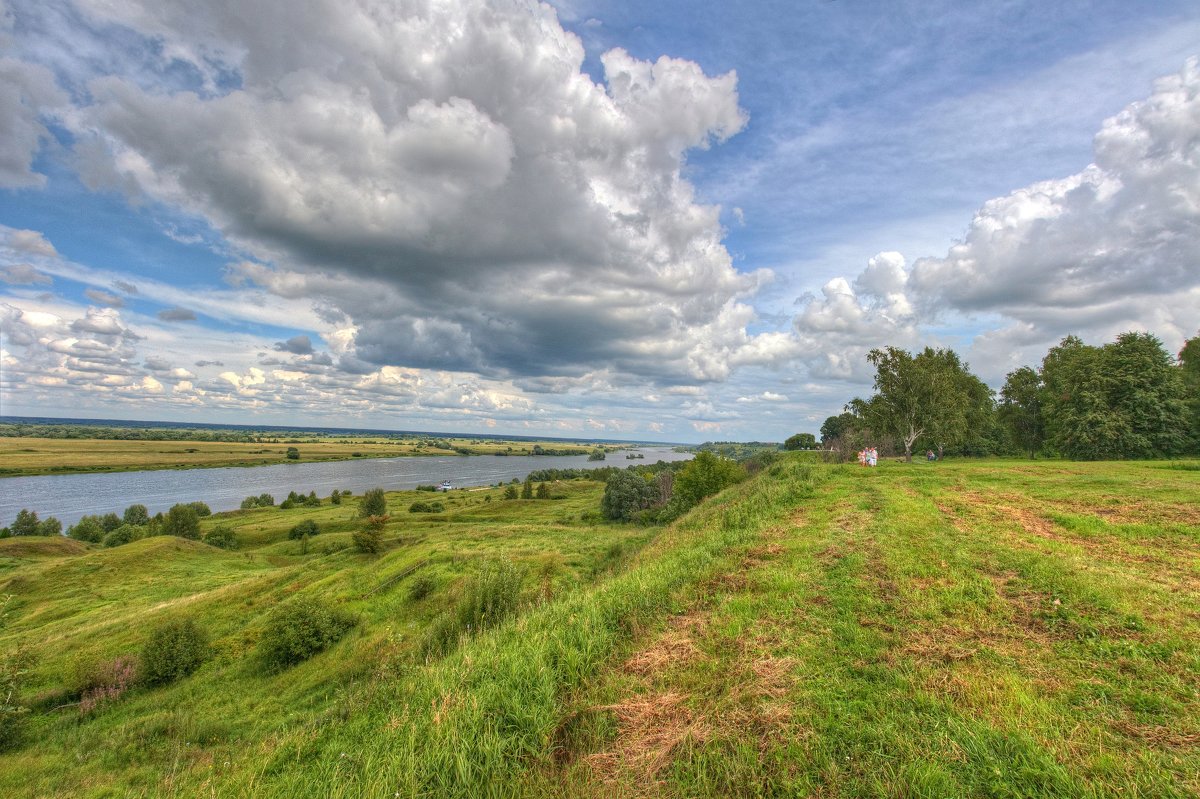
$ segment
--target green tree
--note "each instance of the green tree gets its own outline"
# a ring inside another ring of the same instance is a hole
[[[517,499],[519,494],[518,490],[515,486],[510,484],[506,488],[503,496],[505,500],[506,499]]]
[[[288,537],[291,540],[298,540],[305,536],[314,536],[320,533],[319,528],[316,522],[310,519],[306,519],[296,524],[290,529]]]
[[[540,482],[536,491],[536,499],[550,499],[550,492],[546,482]]]
[[[145,526],[149,524],[150,518],[147,507],[143,504],[133,504],[126,508],[123,515],[122,520],[124,524],[136,526]]]
[[[352,533],[352,542],[358,551],[369,554],[378,553],[382,547],[382,535],[388,516],[371,516],[364,521],[363,525]]]
[[[1022,367],[1007,374],[1005,384],[1001,391],[998,412],[999,418],[1014,445],[1033,459],[1045,443],[1045,426],[1042,411],[1042,385],[1040,375],[1030,367]]]
[[[657,487],[649,483],[636,472],[628,470],[613,471],[606,482],[604,494],[601,500],[600,509],[603,516],[612,520],[629,521],[641,510],[651,507],[659,495]],[[713,457],[711,453],[699,453]]]
[[[121,517],[120,517],[115,513],[110,512],[100,517],[100,523],[105,533],[111,532],[118,528],[122,523]]]
[[[37,534],[43,536],[58,536],[62,535],[62,525],[60,520],[55,517],[50,516],[40,522],[37,529]]]
[[[180,503],[171,507],[166,515],[163,525],[163,533],[193,540],[198,540],[200,536],[199,529],[199,517],[195,508],[190,504]]]
[[[927,436],[937,450],[939,459],[943,457],[946,448],[961,445],[983,433],[994,421],[994,400],[992,390],[969,370],[954,351],[949,349],[937,350],[927,348],[913,359],[935,387],[935,412],[931,414]]]
[[[300,454],[297,448],[293,447],[288,447],[286,451],[286,458],[290,460],[297,460],[300,458]]]
[[[103,536],[103,545],[108,548],[125,545],[131,542],[136,538],[140,528],[132,525],[124,524]]]
[[[906,462],[911,462],[913,445],[921,437],[928,436],[939,449],[962,440],[970,430],[972,421],[985,411],[990,403],[990,390],[968,371],[953,351],[927,348],[916,356],[895,347],[871,350],[867,358],[876,368],[874,387],[877,393],[868,400],[854,399],[848,407],[862,418],[874,432],[893,435],[903,443]]]
[[[525,479],[520,495],[521,499],[533,499],[533,486],[531,478],[528,475]]]
[[[387,510],[386,497],[382,488],[376,488],[366,491],[363,495],[359,504],[358,514],[360,518],[367,518],[387,515]]]
[[[745,475],[744,470],[733,461],[707,451],[701,451],[679,471],[673,482],[673,496],[690,506],[696,504],[706,497],[717,493],[728,486],[740,481]]]
[[[38,534],[39,522],[37,513],[23,508],[17,514],[16,518],[10,527],[11,532],[13,536],[32,536]]]
[[[86,515],[75,524],[69,527],[67,532],[68,536],[76,540],[89,543],[100,543],[105,536],[105,532],[99,518],[93,515]]]
[[[830,446],[836,441],[840,441],[853,429],[858,425],[859,419],[852,413],[844,411],[841,415],[827,417],[820,429],[821,443],[826,446]]]
[[[1059,452],[1071,458],[1085,460],[1157,457],[1179,453],[1186,447],[1187,413],[1182,375],[1158,339],[1149,334],[1128,332],[1102,347],[1090,346],[1070,335],[1048,353],[1042,364],[1043,403],[1048,441]]]
[[[1189,415],[1190,449],[1193,453],[1200,453],[1200,333],[1195,337],[1186,341],[1178,356],[1181,380],[1184,392],[1184,400],[1187,406]]]
[[[808,433],[798,433],[785,440],[784,445],[784,449],[789,451],[800,450],[815,449],[817,444],[815,435]]]

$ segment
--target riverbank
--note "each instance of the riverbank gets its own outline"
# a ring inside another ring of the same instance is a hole
[[[601,448],[611,454],[629,445],[524,441],[482,440],[469,438],[405,439],[392,440],[336,436],[316,439],[243,442],[182,440],[124,440],[85,438],[0,437],[0,477],[237,467],[255,467],[301,462],[321,462],[378,458],[487,455],[512,456],[535,455],[572,456],[584,455]],[[289,449],[295,449],[296,457],[289,457]]]
[[[305,447],[300,445],[301,458],[248,468],[130,469],[108,473],[55,474],[11,477],[0,482],[0,525],[9,524],[22,507],[38,513],[40,517],[55,516],[66,526],[86,515],[120,513],[131,503],[145,504],[153,514],[181,502],[203,501],[216,511],[237,509],[246,496],[266,493],[281,498],[291,491],[328,497],[334,489],[359,492],[379,485],[389,490],[404,490],[449,480],[455,488],[490,485],[524,479],[530,472],[549,469],[589,469],[608,466],[624,468],[631,463],[618,455],[603,461],[591,461],[586,454],[567,456],[519,455],[464,457],[452,454],[424,457],[373,457],[315,461],[304,457]],[[692,455],[661,447],[647,447],[636,450],[646,456],[638,464],[689,459]]]

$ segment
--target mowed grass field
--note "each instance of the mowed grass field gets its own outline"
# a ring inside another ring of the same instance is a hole
[[[228,442],[34,438],[30,437],[0,437],[0,477],[55,473],[100,472],[159,469],[270,465],[288,462],[287,449],[295,446],[300,452],[300,462],[382,457],[453,455],[455,451],[420,445],[419,440],[355,439],[332,437],[301,443],[250,443]],[[529,454],[535,442],[478,441],[469,439],[445,439],[451,446],[468,450],[473,454]],[[574,454],[588,454],[593,445],[543,442],[547,448]]]
[[[829,467],[792,455],[662,530],[595,523],[599,484],[559,483],[557,500],[482,502],[482,493],[454,492],[444,515],[406,514],[415,493],[391,495],[393,516],[381,557],[338,548],[349,534],[353,505],[231,514],[248,548],[229,554],[195,542],[158,538],[103,552],[43,539],[0,541],[0,594],[13,594],[0,646],[25,645],[35,654],[26,693],[38,703],[23,747],[0,756],[0,794],[16,796],[891,796],[1196,796],[1200,782],[1200,463],[985,462]],[[89,715],[53,704],[73,659],[136,652],[149,623],[189,613],[213,632],[215,656],[195,674],[170,687],[137,690]],[[449,655],[424,660],[414,649],[425,628],[479,564],[499,556],[524,568],[524,611],[516,621],[469,639]],[[266,610],[290,596],[320,594],[360,616],[358,628],[327,652],[280,674],[266,673],[252,656]],[[285,529],[306,516],[328,528],[301,554]],[[414,601],[405,586],[422,571],[434,577],[435,591]]]

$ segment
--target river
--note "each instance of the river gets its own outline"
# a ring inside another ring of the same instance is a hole
[[[433,456],[361,459],[251,467],[139,471],[0,478],[0,526],[10,524],[22,507],[38,512],[39,517],[56,516],[66,528],[88,514],[122,513],[131,503],[145,504],[152,515],[180,502],[205,501],[214,512],[237,509],[246,496],[270,493],[279,503],[291,490],[326,497],[335,489],[352,491],[357,495],[368,489],[402,490],[449,480],[454,487],[484,486],[519,479],[538,469],[619,466],[691,459],[692,454],[673,452],[670,448],[646,447],[635,450],[645,459],[626,460],[626,451],[612,452],[604,463],[589,462],[586,456]]]

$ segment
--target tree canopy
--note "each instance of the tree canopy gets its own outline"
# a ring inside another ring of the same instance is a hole
[[[1058,452],[1075,459],[1147,458],[1180,453],[1187,446],[1189,427],[1183,376],[1157,338],[1147,333],[1126,332],[1102,347],[1088,345],[1070,335],[1044,357],[1041,373],[1046,430],[1049,441]]]
[[[927,348],[915,356],[900,348],[872,349],[867,358],[876,367],[875,394],[868,400],[854,399],[847,407],[877,433],[893,435],[903,443],[906,462],[910,462],[914,442],[925,436],[940,449],[963,440],[976,422],[992,412],[991,390],[971,373],[952,350]]]

